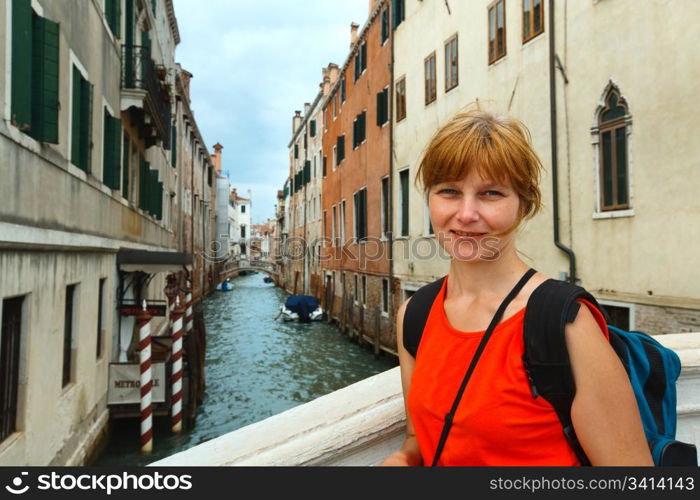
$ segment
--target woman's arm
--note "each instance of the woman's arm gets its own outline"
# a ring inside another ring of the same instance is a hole
[[[649,466],[654,465],[644,432],[635,397],[626,371],[587,306],[581,306],[574,322],[566,325],[565,334],[576,390],[571,411],[572,422],[578,438],[592,465],[601,466]]]
[[[416,360],[407,352],[403,345],[403,334],[402,329],[404,315],[408,299],[398,308],[396,325],[397,333],[397,350],[399,355],[400,367],[406,417],[406,437],[401,449],[388,456],[380,465],[391,466],[417,466],[422,465],[422,459],[415,434],[413,426],[408,413],[407,404],[411,378]]]

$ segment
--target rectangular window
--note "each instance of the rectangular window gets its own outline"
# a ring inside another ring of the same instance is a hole
[[[327,157],[325,156],[323,156],[322,167],[322,171],[324,179],[327,175]]]
[[[294,144],[294,159],[298,159],[299,157],[299,148],[298,144]]]
[[[58,24],[37,15],[32,9],[30,0],[13,0],[12,8],[11,99],[11,121],[20,130],[39,141],[58,144],[58,113],[59,103],[58,99],[59,79],[59,28]]]
[[[388,122],[389,118],[389,97],[388,88],[385,88],[382,92],[377,93],[377,125],[381,126]]]
[[[338,225],[339,229],[340,245],[343,246],[345,245],[345,200],[342,200],[340,204],[339,217],[339,223]]]
[[[102,349],[104,333],[103,314],[104,316],[104,295],[106,283],[106,278],[99,279],[98,290],[98,312],[97,329],[96,336],[97,334],[96,345],[96,357],[99,358],[102,356]]]
[[[346,81],[344,76],[342,76],[340,82],[340,87],[341,103],[344,103],[346,99]]]
[[[406,169],[399,172],[400,180],[400,223],[400,236],[408,236],[409,230],[409,169]]]
[[[92,99],[93,85],[88,82],[77,67],[73,65],[72,115],[71,144],[71,162],[85,172],[89,172],[92,144],[92,129],[91,125],[92,111]]]
[[[366,188],[364,188],[354,193],[354,208],[355,230],[355,238],[357,242],[365,241],[367,237],[367,216],[366,193]]]
[[[130,142],[127,134],[123,134],[122,169],[122,194],[123,198],[129,200],[129,185],[130,171],[129,173],[130,165],[129,159],[130,157]]]
[[[337,220],[337,210],[336,205],[332,206],[331,229],[331,246],[338,246],[336,234]]]
[[[381,14],[381,37],[380,42],[382,45],[388,40],[390,27],[389,24],[389,11],[386,7]]]
[[[367,298],[367,279],[366,275],[362,275],[362,304],[366,306]]]
[[[629,208],[628,185],[626,127],[625,123],[619,121],[601,129],[601,147],[602,189],[602,210],[617,210]]]
[[[344,160],[345,156],[344,135],[340,135],[337,139],[337,147],[336,156],[337,154],[336,164],[339,165]]]
[[[381,216],[382,232],[381,230],[382,237],[387,237],[390,230],[389,203],[389,179],[390,178],[386,177],[381,180],[382,187],[381,196]]]
[[[356,118],[353,123],[353,149],[357,149],[362,142],[366,139],[366,111],[361,112],[363,113],[358,114]]]
[[[241,238],[246,238],[246,227],[247,226],[243,225],[241,227]]]
[[[175,124],[172,124],[171,129],[171,141],[170,145],[171,149],[171,166],[176,169],[177,163],[177,128]]]
[[[458,85],[458,36],[454,35],[445,45],[445,91],[447,92]]]
[[[105,0],[105,16],[109,27],[115,37],[118,38],[120,37],[121,14],[121,0]]]
[[[355,69],[354,74],[354,81],[357,81],[366,68],[367,60],[367,53],[366,40],[360,46],[354,58],[354,65]]]
[[[505,0],[497,0],[488,6],[489,31],[488,29],[489,36],[489,65],[506,55],[506,39],[505,16]]]
[[[242,214],[246,213],[246,207],[245,205],[241,205],[241,212]]]
[[[359,295],[358,279],[358,275],[354,273],[354,301],[356,305],[358,303]]]
[[[392,5],[393,19],[392,25],[395,30],[403,21],[405,17],[405,0],[392,0]]]
[[[326,247],[327,239],[327,211],[323,210],[323,215],[322,234],[323,246]]]
[[[310,135],[312,138],[316,136],[316,120],[311,120],[310,123]]]
[[[406,117],[406,91],[405,76],[396,82],[396,122],[400,121]]]
[[[74,308],[74,298],[76,285],[69,285],[66,289],[64,317],[64,331],[63,356],[62,383],[63,388],[71,382],[72,374],[72,360],[73,338]]]
[[[120,189],[121,165],[121,151],[122,147],[121,134],[121,121],[111,116],[105,106],[104,113],[103,146],[103,184],[115,190]]]
[[[531,39],[544,32],[544,8],[542,0],[522,0],[523,12],[523,43]]]
[[[424,60],[425,75],[425,103],[426,105],[436,100],[436,90],[437,86],[436,81],[436,57],[434,52]]]
[[[388,309],[389,287],[389,280],[383,277],[382,282],[382,312],[387,313],[388,313]]]
[[[0,443],[17,430],[18,391],[19,383],[20,348],[22,325],[22,309],[24,297],[17,297],[3,300],[2,309],[2,323],[0,333],[0,382],[0,432]]]

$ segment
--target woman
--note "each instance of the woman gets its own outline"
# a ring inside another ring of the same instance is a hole
[[[407,418],[406,438],[401,449],[388,456],[382,465],[430,465],[435,455],[447,411],[452,405],[466,369],[499,305],[530,268],[518,255],[515,242],[516,231],[523,220],[536,215],[542,203],[538,184],[541,165],[530,144],[525,126],[512,119],[503,120],[481,111],[458,114],[438,132],[426,149],[418,174],[428,199],[431,221],[439,243],[451,257],[450,270],[430,311],[416,360],[404,347],[402,327],[407,300],[397,313],[397,340]],[[551,405],[540,397],[533,399],[523,365],[523,318],[529,296],[547,277],[535,272],[507,306],[477,364],[455,416],[437,465],[581,465],[562,432],[562,427]],[[608,342],[604,318],[595,307],[587,303],[564,329],[576,390],[570,414],[576,435],[592,465],[653,465],[633,392],[624,368]]]

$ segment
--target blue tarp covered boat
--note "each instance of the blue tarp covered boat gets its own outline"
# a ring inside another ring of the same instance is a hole
[[[291,295],[286,300],[284,305],[280,309],[280,313],[285,320],[298,320],[301,322],[308,322],[322,319],[323,312],[318,301],[315,297],[306,295]]]

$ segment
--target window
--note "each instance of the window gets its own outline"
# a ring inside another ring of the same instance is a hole
[[[359,295],[358,279],[358,275],[354,273],[354,301],[356,305],[358,303]]]
[[[71,162],[83,171],[88,172],[90,163],[92,144],[92,129],[91,125],[92,107],[92,97],[93,85],[88,82],[77,67],[73,65],[72,101]]]
[[[332,206],[331,229],[331,246],[338,246],[337,237],[336,238],[337,217],[337,209],[336,205]]]
[[[389,179],[390,178],[386,177],[381,180],[382,187],[381,196],[381,216],[382,232],[381,230],[382,237],[387,237],[390,230],[389,203]]]
[[[346,99],[346,81],[344,76],[342,76],[340,82],[340,87],[341,103],[344,103]]]
[[[244,225],[242,225],[240,229],[241,229],[241,238],[244,239],[246,238],[246,226]]]
[[[615,306],[607,304],[602,304],[610,319],[609,324],[624,330],[628,331],[632,329],[630,318],[632,317],[631,308],[622,306]]]
[[[311,120],[310,123],[310,135],[311,137],[315,137],[316,135],[316,120]]]
[[[522,0],[523,10],[523,43],[531,39],[544,32],[544,8],[542,0]]]
[[[240,208],[241,208],[241,212],[242,214],[246,213],[246,207],[245,205],[241,205]]]
[[[71,382],[72,374],[72,360],[73,338],[74,303],[74,298],[76,285],[71,285],[66,288],[64,319],[64,334],[63,357],[62,386],[64,387]]]
[[[392,23],[394,30],[401,24],[405,17],[405,0],[392,0],[393,23]]]
[[[367,234],[366,227],[367,229],[366,196],[366,188],[364,188],[354,193],[354,209],[355,231],[355,238],[358,243],[366,240]]]
[[[345,156],[344,137],[344,135],[340,135],[342,136],[338,136],[337,141],[336,148],[337,146],[336,153],[336,165],[340,165],[340,163],[344,160]]]
[[[406,89],[405,76],[396,82],[396,121],[398,122],[406,117]]]
[[[30,0],[14,0],[12,4],[11,103],[11,122],[21,130],[38,141],[58,144],[58,123],[59,55],[59,29],[58,24],[39,16],[32,10]]]
[[[323,156],[322,165],[322,172],[324,179],[327,175],[327,157],[325,156]],[[335,154],[335,149],[334,151],[334,156]]]
[[[355,56],[354,61],[354,81],[357,81],[366,68],[367,53],[366,48],[366,41],[363,41],[358,50]]]
[[[387,7],[381,12],[381,35],[380,44],[382,45],[388,40],[390,27],[389,26],[389,12]]]
[[[17,430],[18,390],[19,382],[20,349],[22,326],[22,309],[24,297],[18,297],[3,300],[2,309],[2,323],[0,333],[0,382],[0,443]]]
[[[409,230],[409,169],[406,169],[399,172],[400,182],[400,223],[400,236],[408,236]]]
[[[104,327],[103,323],[104,305],[104,295],[106,283],[106,278],[99,279],[98,290],[98,310],[97,331],[96,333],[97,337],[96,342],[96,357],[99,358],[102,356],[103,332]]]
[[[506,41],[505,18],[505,0],[497,0],[488,7],[489,31],[489,52],[488,59],[490,64],[496,61],[506,55]]]
[[[130,142],[128,136],[125,134],[123,134],[122,169],[122,195],[125,199],[129,200],[129,182],[130,174],[129,172],[130,164],[129,160],[130,156]]]
[[[381,127],[383,125],[388,122],[389,118],[389,112],[388,108],[389,100],[388,87],[381,92],[377,93],[377,125]]]
[[[387,313],[388,313],[388,308],[389,286],[389,280],[383,277],[382,282],[382,312]]]
[[[178,139],[177,131],[177,127],[174,123],[171,126],[171,141],[170,145],[171,149],[171,166],[176,169],[177,163],[177,137]]]
[[[333,97],[332,105],[333,113],[333,118],[335,119],[337,115],[338,101],[338,95],[336,92]]]
[[[367,279],[366,275],[362,275],[362,304],[366,306],[367,298]]]
[[[366,111],[361,112],[363,113],[358,114],[356,118],[353,123],[353,149],[357,149],[361,143],[365,140],[366,136]]]
[[[600,158],[600,174],[601,210],[605,211],[625,209],[629,208],[629,176],[627,148],[627,124],[628,112],[625,101],[621,97],[617,88],[611,87],[607,94],[604,107],[599,114]]]
[[[120,37],[121,14],[121,0],[105,0],[105,16],[110,29],[115,37],[118,38]]]
[[[425,73],[425,103],[426,105],[436,100],[436,64],[435,66],[436,59],[434,51],[431,55],[426,58],[424,63]]]
[[[103,184],[117,191],[120,187],[121,165],[121,124],[120,120],[111,116],[106,107],[104,110],[103,137]]]
[[[340,245],[343,246],[345,245],[345,200],[342,200],[340,204],[339,217],[339,223],[338,225],[339,229]]]
[[[324,210],[323,213],[322,236],[323,244],[324,248],[326,246],[327,238],[327,211]]]
[[[445,93],[458,85],[458,38],[455,34],[445,45]]]
[[[299,148],[298,144],[294,144],[294,159],[298,159],[299,157]]]

